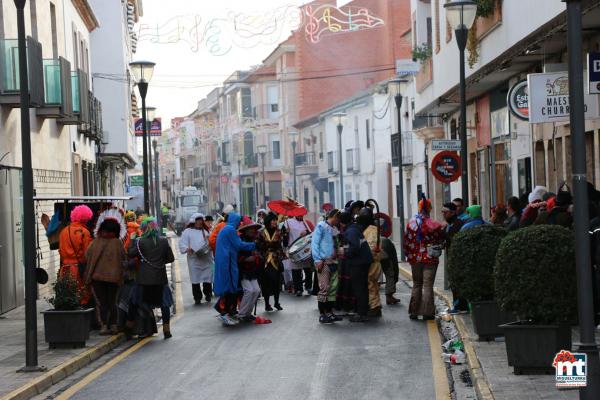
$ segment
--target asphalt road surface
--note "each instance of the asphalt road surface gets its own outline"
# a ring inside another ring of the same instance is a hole
[[[215,317],[216,313],[210,304],[194,306],[189,282],[185,255],[178,260],[182,278],[184,313],[172,327],[173,339],[163,340],[162,333],[141,347],[128,350],[130,354],[98,376],[82,378],[78,385],[82,387],[72,395],[74,399],[237,399],[344,399],[418,399],[431,400],[436,398],[430,339],[426,322],[409,321],[406,310],[410,290],[401,281],[398,285],[402,305],[392,307],[384,306],[384,316],[378,321],[365,324],[352,324],[346,321],[328,325],[319,324],[315,296],[297,297],[282,293],[281,303],[284,311],[265,313],[262,299],[258,305],[258,315],[267,315],[274,323],[267,325],[243,324],[225,328]]]

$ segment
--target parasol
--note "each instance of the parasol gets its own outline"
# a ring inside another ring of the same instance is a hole
[[[374,217],[377,220],[379,220],[379,224],[381,227],[381,234],[386,237],[388,238],[391,236],[392,232],[392,221],[389,215],[380,212],[375,214]]]
[[[305,206],[299,203],[292,199],[286,200],[277,200],[271,201],[267,203],[268,208],[278,214],[283,215],[290,217],[305,216],[308,212]]]
[[[329,213],[334,208],[333,204],[329,203],[324,203],[321,208],[325,213]]]

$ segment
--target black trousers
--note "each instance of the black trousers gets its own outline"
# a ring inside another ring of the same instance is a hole
[[[115,283],[99,281],[93,281],[92,283],[93,293],[96,305],[96,314],[98,321],[101,325],[106,325],[108,326],[116,324],[117,314],[116,303],[119,286]]]
[[[368,279],[369,265],[353,265],[350,267],[352,287],[356,301],[356,305],[357,313],[361,316],[366,316],[368,312],[369,308]]]
[[[202,300],[204,293],[204,297],[208,300],[207,301],[212,298],[212,283],[208,283],[204,282],[206,283],[202,283],[202,288],[201,290],[201,285],[199,283],[195,284],[192,284],[192,289],[194,300],[198,301]]]

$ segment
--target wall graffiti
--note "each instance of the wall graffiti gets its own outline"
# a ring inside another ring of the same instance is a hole
[[[229,11],[225,17],[206,19],[199,15],[179,15],[157,24],[139,24],[137,31],[138,42],[146,41],[155,44],[167,44],[186,43],[193,53],[204,49],[214,56],[224,56],[234,48],[248,49],[261,45],[274,45],[281,42],[293,31],[304,31],[306,40],[315,44],[329,34],[345,33],[374,28],[384,25],[384,21],[365,8],[349,7],[338,8],[331,5],[322,5],[318,7],[307,6],[303,8],[293,5],[284,5],[263,14],[249,14]]]

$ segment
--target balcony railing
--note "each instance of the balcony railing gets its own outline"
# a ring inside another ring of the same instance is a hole
[[[258,167],[258,158],[259,158],[258,154],[248,154],[243,157],[243,165],[247,168],[254,168]]]
[[[355,148],[357,149],[347,149],[346,152],[346,172],[351,173],[356,173],[360,172],[360,154],[359,149]]]
[[[19,60],[18,55],[18,41],[15,39],[0,39],[0,104],[4,104],[15,107],[20,104],[19,94],[20,90]],[[41,44],[31,37],[26,37],[28,72],[30,106],[34,107],[38,107],[42,105],[44,101],[43,78],[42,51]]]
[[[69,61],[62,57],[56,59],[43,59],[44,93],[44,106],[37,110],[38,115],[54,118],[70,118],[73,114],[72,79]]]
[[[414,134],[411,132],[406,132],[402,134],[402,166],[408,166],[413,165],[413,140]],[[392,164],[393,168],[398,166],[398,133],[391,135],[391,142]]]
[[[316,161],[315,152],[305,152],[303,153],[297,153],[295,157],[296,159],[296,166],[313,166],[317,164]]]
[[[327,161],[328,173],[331,174],[336,174],[338,173],[338,169],[339,161],[337,155],[338,153],[335,151],[331,151],[327,153]]]

